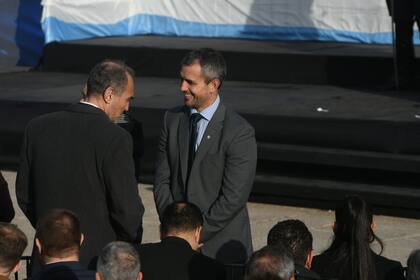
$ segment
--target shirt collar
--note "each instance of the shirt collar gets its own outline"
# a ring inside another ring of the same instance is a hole
[[[98,106],[92,103],[85,101],[82,100],[78,103],[86,104],[94,107],[99,108]]]
[[[210,121],[212,118],[219,105],[220,101],[220,98],[218,94],[217,97],[213,104],[206,108],[202,111],[200,113],[207,121]],[[191,114],[195,113],[199,113],[196,109],[192,108],[191,110]]]

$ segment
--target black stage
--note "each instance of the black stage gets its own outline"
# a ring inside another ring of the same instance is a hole
[[[149,37],[140,37],[99,39],[61,44],[54,44],[47,46],[43,63],[36,71],[10,72],[0,70],[0,165],[15,170],[25,125],[33,117],[43,113],[59,110],[79,99],[82,86],[87,76],[86,71],[96,62],[105,57],[122,58],[137,69],[136,96],[129,114],[142,123],[145,137],[145,155],[141,166],[142,182],[151,182],[157,140],[164,110],[182,104],[183,98],[178,89],[179,82],[176,78],[180,59],[186,50],[200,46],[214,47],[223,51],[227,59],[230,79],[224,83],[221,95],[224,102],[242,114],[256,129],[259,157],[257,176],[252,199],[261,201],[328,208],[347,193],[359,193],[375,204],[379,212],[397,215],[418,216],[420,193],[420,93],[410,92],[401,93],[379,90],[381,84],[374,84],[375,79],[388,80],[376,74],[393,69],[390,46],[367,46],[331,43],[275,42]],[[356,60],[362,73],[383,63],[387,67],[379,68],[362,82],[356,83],[360,73],[334,73],[344,83],[319,79],[315,85],[306,83],[317,76],[327,78],[331,76],[323,63],[332,58],[348,62],[335,67],[345,68]],[[282,61],[281,69],[267,76],[275,61]],[[299,69],[311,76],[307,80],[304,74],[299,74]],[[288,75],[282,76],[287,69],[291,70]]]

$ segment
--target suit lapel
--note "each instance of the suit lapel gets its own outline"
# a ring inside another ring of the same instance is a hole
[[[183,184],[184,190],[185,190],[188,165],[188,158],[189,136],[189,110],[186,108],[180,119],[178,131],[178,147],[181,169],[181,173]]]
[[[216,111],[208,125],[204,133],[196,154],[192,168],[193,169],[197,162],[201,161],[207,153],[210,148],[217,141],[222,131],[226,108],[220,103]]]

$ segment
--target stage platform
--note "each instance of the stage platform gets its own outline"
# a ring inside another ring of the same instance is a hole
[[[420,195],[420,94],[413,92],[402,93],[379,91],[364,88],[352,89],[329,85],[314,85],[254,82],[244,81],[225,81],[221,95],[223,102],[240,113],[255,127],[258,144],[258,168],[252,199],[262,201],[315,207],[330,208],[347,193],[358,193],[363,195],[375,205],[378,212],[406,216],[418,216]],[[65,73],[41,71],[0,73],[0,163],[3,168],[16,169],[24,128],[28,121],[38,115],[59,110],[80,99],[82,86],[87,77],[86,73]],[[183,98],[178,88],[179,79],[141,76],[136,79],[136,96],[130,110],[130,115],[143,124],[145,153],[141,167],[141,181],[151,183],[157,142],[163,114],[166,109],[182,104]]]
[[[232,39],[197,38],[185,37],[155,36],[132,36],[124,37],[99,38],[48,44],[45,49],[44,56],[39,68],[47,71],[88,72],[92,65],[105,58],[116,58],[124,60],[135,69],[138,75],[143,76],[177,78],[179,73],[179,62],[186,52],[192,49],[204,47],[210,47],[223,52],[228,64],[228,80],[282,83],[325,84],[348,86],[365,86],[376,87],[388,83],[393,74],[392,45],[369,45],[327,42],[289,41],[263,41]]]

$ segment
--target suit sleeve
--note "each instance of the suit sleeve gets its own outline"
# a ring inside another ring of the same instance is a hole
[[[168,136],[167,121],[167,117],[168,111],[165,114],[162,128],[158,146],[158,150],[154,183],[154,197],[157,211],[160,217],[166,207],[167,206],[174,201],[171,191],[170,186],[171,171],[170,169],[168,157]]]
[[[15,187],[16,189],[16,195],[18,204],[22,211],[28,219],[34,228],[36,224],[35,215],[34,204],[32,192],[31,180],[30,155],[30,147],[29,134],[30,128],[29,124],[25,130],[23,143],[20,156],[20,162],[17,174]]]
[[[118,240],[136,243],[140,243],[142,238],[143,229],[142,222],[144,211],[144,207],[138,192],[137,181],[136,183],[132,153],[132,141],[129,134],[125,132],[112,142],[104,159],[103,168],[103,173],[106,191],[107,202],[111,221],[117,236]]]
[[[257,150],[255,137],[253,128],[249,126],[239,130],[227,149],[224,167],[224,172],[220,194],[207,213],[204,213],[204,223],[201,235],[201,241],[205,242],[210,239],[221,230],[226,227],[239,211],[245,207],[250,193],[252,189],[255,174],[257,158]]]
[[[8,188],[8,184],[7,184],[0,171],[0,222],[5,222],[9,223],[14,217],[15,214],[12,201],[10,195]]]

